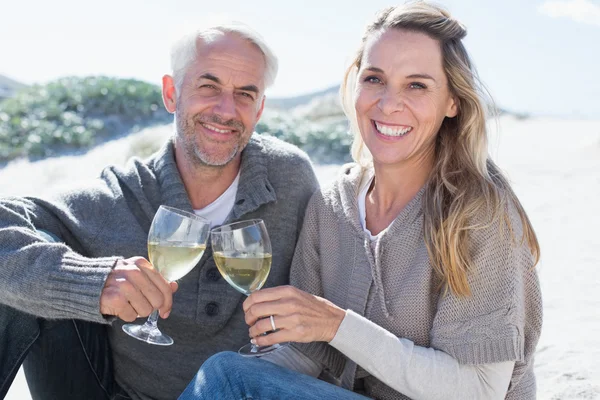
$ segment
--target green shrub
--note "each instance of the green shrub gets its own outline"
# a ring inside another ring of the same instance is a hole
[[[135,80],[104,77],[68,77],[43,85],[36,85],[22,90],[13,98],[0,102],[0,163],[19,157],[41,158],[60,154],[69,151],[86,150],[108,139],[115,138],[154,124],[172,121],[172,117],[163,109],[160,89],[155,85]],[[255,128],[257,132],[271,135],[298,146],[307,152],[315,162],[324,163],[349,161],[351,139],[345,118],[336,116],[315,120],[309,115],[297,115],[293,113],[268,110]],[[159,141],[141,139],[132,145],[131,154],[146,156],[160,145]]]
[[[271,135],[297,146],[306,152],[315,163],[334,163],[347,162],[351,161],[350,150],[352,137],[348,132],[348,125],[345,118],[334,120],[328,123],[320,122],[315,123],[303,118],[296,118],[287,114],[269,110],[258,123],[255,128],[258,133]]]
[[[16,96],[0,103],[0,162],[23,156],[38,158],[54,155],[68,150],[87,149],[103,141],[152,124],[170,120],[170,115],[163,109],[160,89],[155,85],[132,79],[120,79],[101,77],[67,77],[42,85],[35,85],[18,92]]]

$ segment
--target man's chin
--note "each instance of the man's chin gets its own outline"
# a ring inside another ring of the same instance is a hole
[[[238,154],[236,149],[236,151],[226,156],[213,156],[202,153],[198,151],[195,152],[195,158],[196,164],[209,167],[213,167],[218,168],[226,166],[235,160]]]

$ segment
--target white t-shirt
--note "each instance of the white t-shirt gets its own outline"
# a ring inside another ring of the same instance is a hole
[[[361,180],[359,192],[357,200],[358,204],[359,217],[361,225],[364,231],[369,235],[371,242],[375,243],[382,234],[387,230],[389,226],[384,229],[375,236],[370,232],[366,226],[366,197],[373,181],[374,177],[374,169],[367,169],[363,175]]]
[[[230,213],[233,207],[237,193],[239,182],[240,173],[238,172],[237,176],[225,192],[210,204],[201,209],[195,209],[193,213],[210,221],[210,227],[218,226],[223,224]]]

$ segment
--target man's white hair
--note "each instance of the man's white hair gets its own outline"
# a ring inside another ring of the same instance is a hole
[[[265,88],[270,86],[274,83],[278,69],[278,59],[263,39],[261,35],[248,26],[240,22],[234,21],[224,22],[198,29],[183,36],[173,44],[171,51],[171,68],[176,88],[179,91],[189,64],[195,60],[197,55],[197,44],[199,40],[206,44],[213,42],[218,38],[227,33],[234,33],[249,41],[258,47],[264,56],[266,66],[264,79],[265,83]]]

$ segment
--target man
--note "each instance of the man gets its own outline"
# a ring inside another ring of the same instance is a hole
[[[249,340],[241,304],[244,298],[220,277],[209,248],[196,268],[178,282],[169,284],[145,259],[147,234],[153,217],[160,204],[196,212],[210,220],[213,226],[236,220],[263,218],[273,244],[273,266],[266,285],[285,284],[307,201],[318,185],[308,157],[289,144],[251,134],[264,109],[264,89],[273,82],[277,69],[277,60],[257,35],[241,24],[216,26],[184,39],[174,47],[172,55],[173,75],[163,77],[163,100],[168,111],[175,114],[176,135],[157,153],[147,160],[133,160],[126,168],[108,167],[97,181],[46,200],[31,198],[4,199],[0,204],[0,397],[4,396],[22,360],[33,398],[101,398],[176,399],[205,359],[221,350],[236,350]],[[159,309],[161,330],[175,339],[173,347],[152,346],[126,335],[121,328],[124,322],[146,317],[155,309]],[[45,232],[59,239],[60,243],[49,241]]]

